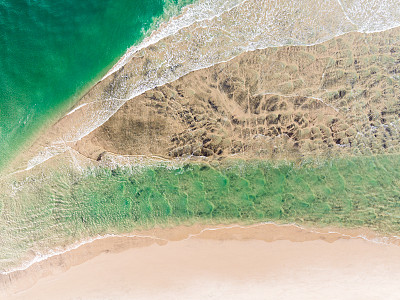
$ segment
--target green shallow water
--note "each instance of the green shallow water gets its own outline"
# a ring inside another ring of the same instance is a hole
[[[398,234],[400,230],[400,155],[361,157],[332,160],[317,164],[312,162],[298,166],[288,163],[273,164],[259,161],[237,161],[213,167],[205,164],[190,164],[174,167],[167,165],[110,169],[106,168],[87,169],[83,174],[71,170],[55,173],[50,176],[32,177],[21,182],[13,182],[13,190],[1,197],[2,217],[0,227],[1,242],[0,269],[13,265],[17,259],[27,259],[27,250],[39,251],[100,234],[127,232],[136,229],[198,222],[213,223],[229,223],[236,222],[251,223],[269,221],[307,225],[351,227],[365,226],[386,234]]]
[[[64,1],[54,0],[33,1],[29,0],[0,0],[0,168],[16,155],[19,149],[41,128],[50,121],[55,121],[71,106],[83,89],[104,73],[128,48],[142,39],[155,22],[155,18],[162,18],[177,12],[179,8],[191,2],[190,0],[119,0],[115,1],[77,0]]]

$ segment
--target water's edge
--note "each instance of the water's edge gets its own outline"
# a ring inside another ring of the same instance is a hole
[[[369,243],[384,245],[400,245],[400,236],[383,236],[369,230],[361,228],[354,229],[338,228],[319,228],[301,226],[296,224],[280,224],[273,222],[263,222],[250,225],[236,223],[231,225],[206,225],[202,224],[192,225],[181,225],[176,227],[156,228],[148,230],[122,234],[111,234],[101,235],[75,243],[65,248],[50,251],[46,254],[40,254],[34,260],[27,262],[20,267],[0,273],[0,286],[3,285],[5,294],[10,291],[15,292],[27,289],[33,285],[39,280],[52,274],[51,269],[64,272],[74,265],[81,264],[103,253],[124,251],[133,247],[139,247],[148,246],[154,243],[161,245],[171,242],[183,241],[196,238],[209,239],[220,239],[221,235],[214,236],[213,232],[223,233],[223,239],[232,240],[262,240],[268,242],[287,240],[294,242],[304,242],[316,240],[321,240],[332,243],[340,239],[351,239],[362,240]],[[71,259],[71,255],[78,255],[82,258]],[[134,240],[139,241],[129,243]]]

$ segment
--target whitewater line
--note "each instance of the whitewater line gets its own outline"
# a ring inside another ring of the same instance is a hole
[[[65,143],[75,143],[81,140],[95,130],[100,127],[110,119],[126,102],[131,100],[136,97],[139,96],[148,91],[165,85],[173,82],[187,75],[187,74],[228,62],[243,54],[244,53],[276,47],[277,46],[268,46],[266,47],[259,47],[251,49],[246,50],[226,60],[219,61],[215,63],[210,65],[206,65],[198,68],[194,68],[181,76],[175,79],[168,80],[163,83],[160,83],[153,86],[147,87],[133,94],[132,97],[122,99],[116,98],[110,98],[102,100],[97,100],[86,103],[87,104],[93,104],[102,102],[113,101],[113,100],[122,102],[117,107],[115,112],[106,117],[101,124],[88,130],[82,135],[79,136],[79,138],[70,140],[65,140]],[[36,163],[32,163],[40,154],[31,159],[28,163],[28,167],[22,170],[15,171],[11,174],[18,173],[28,171],[37,166],[47,161],[53,157],[64,153],[69,149],[59,149],[58,153],[50,154],[50,156],[45,156],[45,159],[41,160]],[[317,42],[309,44],[302,44],[290,45],[293,46],[304,46],[309,47],[317,45],[326,42],[326,40],[318,40]],[[350,32],[343,32],[329,39],[337,38],[344,35]],[[74,109],[74,113],[75,112],[81,109],[87,105],[80,105]],[[329,106],[333,109],[338,112],[338,109],[332,106],[327,104]],[[72,114],[71,112],[65,116]],[[399,25],[393,28],[400,27]],[[51,144],[56,144],[56,141]],[[361,33],[363,32],[355,31]]]
[[[311,36],[303,38],[303,42],[297,38],[299,33],[292,34],[291,32],[284,33],[291,39],[276,39],[258,40],[260,33],[259,31],[254,37],[251,33],[246,41],[246,36],[239,37],[238,44],[227,45],[226,55],[217,51],[213,54],[218,58],[214,61],[212,57],[204,56],[199,61],[192,58],[178,55],[173,48],[166,49],[172,52],[174,63],[170,65],[182,63],[181,56],[187,66],[177,74],[173,73],[166,73],[165,77],[148,78],[139,73],[139,79],[136,85],[132,84],[128,85],[124,84],[121,94],[127,93],[129,97],[122,97],[127,99],[131,99],[140,95],[147,91],[177,80],[191,72],[210,67],[219,64],[227,62],[246,52],[273,47],[284,46],[289,41],[293,42],[293,38],[298,40],[294,45],[299,46],[312,46],[351,32],[355,32],[366,33],[358,27],[354,28],[354,22],[348,24],[344,24],[340,23],[327,28],[329,29],[325,36],[317,36],[315,39]],[[249,2],[250,9],[254,8],[250,0],[245,0],[241,2],[230,2],[228,8],[216,9],[216,13],[210,9],[220,2],[202,2],[196,6],[187,7],[180,16],[162,24],[159,29],[152,35],[138,46],[133,46],[109,72],[114,73],[122,67],[136,52],[136,48],[145,49],[149,42],[155,43],[163,38],[170,37],[194,24],[200,24],[194,29],[203,28],[209,28],[219,30],[226,30],[221,21],[216,19],[224,14],[228,14],[228,21],[235,19],[227,13]],[[69,138],[63,137],[64,140],[71,143],[79,141],[109,120],[121,107],[124,104],[122,100],[121,103],[113,103],[109,106],[100,108],[102,111],[101,117],[93,121],[74,130],[68,134]],[[271,15],[268,15],[265,20],[280,21],[275,18],[275,13],[281,12],[277,6],[276,11],[271,8]],[[337,6],[332,11],[339,14],[345,18],[343,10],[340,6],[340,3],[336,0]],[[42,163],[39,155],[30,161],[30,165],[36,165]],[[204,13],[199,17],[195,17],[194,21],[188,20],[197,11]],[[240,28],[232,27],[231,35],[240,32]],[[238,10],[233,12],[246,15],[247,7],[243,7],[244,12]],[[151,71],[156,72],[161,69],[159,65],[152,67]],[[176,37],[180,43],[186,32],[180,32],[183,34]],[[209,6],[205,12],[200,11],[207,3]],[[323,12],[317,18],[323,18],[327,14]],[[59,149],[55,152],[64,153],[66,149]],[[201,34],[200,37],[209,38],[206,34]],[[210,47],[217,47],[211,43],[206,45]],[[201,24],[206,20],[211,21],[207,24]],[[111,101],[119,98],[117,97],[110,97]],[[306,10],[302,13],[309,17]],[[244,23],[239,23],[238,26],[244,26]],[[337,33],[331,35],[332,30]],[[306,42],[310,39],[313,43]],[[265,34],[269,35],[272,33],[267,32]],[[209,23],[215,20],[211,25]],[[370,33],[377,31],[373,30]],[[200,39],[199,42],[204,41]],[[82,107],[76,109],[82,109]]]
[[[64,116],[67,116],[71,114],[85,106],[89,104],[90,103],[84,103],[80,105],[73,109]]]
[[[147,87],[133,94],[131,97],[123,98],[110,97],[110,98],[102,100],[96,100],[85,104],[90,104],[109,101],[120,101],[124,103],[120,105],[116,111],[112,114],[101,124],[97,127],[92,129],[79,138],[65,142],[72,143],[79,141],[86,136],[101,126],[109,120],[122,106],[125,102],[132,100],[132,99],[141,95],[148,91],[156,88],[161,87],[169,83],[172,83],[177,80],[193,72],[205,69],[210,68],[217,65],[227,63],[241,55],[245,53],[253,52],[259,50],[264,50],[270,48],[274,48],[278,46],[273,46],[259,47],[250,47],[242,52],[225,60],[222,60],[209,65],[202,66],[191,70],[179,77],[165,82],[164,83],[156,84],[152,87]],[[336,38],[352,32],[344,32],[337,35],[326,40],[319,40],[314,43],[306,44],[297,43],[289,46],[301,46],[310,47],[324,43],[328,40]],[[78,110],[84,107],[86,105],[79,105],[74,111]],[[286,45],[282,45],[278,47],[283,47]],[[363,33],[359,31],[353,31],[361,33]],[[318,98],[314,98],[317,100],[321,100]],[[400,27],[400,26],[397,26],[393,28]],[[306,97],[309,98],[313,98],[315,97]],[[71,112],[66,115],[68,115],[73,112]],[[336,110],[338,109],[331,107]]]
[[[174,26],[182,18],[187,19],[187,15],[189,14],[189,17],[194,15],[195,13],[190,13],[191,9],[195,11],[199,6],[208,2],[201,2],[199,1],[186,7],[182,9],[183,12],[179,15],[172,18],[166,22],[161,23],[158,28],[153,30],[149,37],[147,37],[138,45],[134,45],[127,50],[127,51],[120,59],[107,73],[100,81],[102,81],[120,69],[127,64],[129,59],[135,54],[141,50],[158,42],[165,38],[175,34],[179,31],[186,28],[190,27],[194,24],[199,23],[205,21],[210,21],[216,17],[220,17],[224,13],[228,12],[249,0],[241,0],[236,4],[234,4],[226,9],[219,12],[217,8],[209,9],[213,11],[215,10],[218,12],[216,14],[197,19],[188,22],[183,25]],[[222,2],[225,3],[232,3],[230,2]],[[217,3],[221,2],[215,1]],[[235,3],[235,1],[231,2]],[[218,5],[215,6],[219,7]]]

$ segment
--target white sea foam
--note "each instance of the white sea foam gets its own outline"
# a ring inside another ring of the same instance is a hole
[[[341,3],[344,10],[349,19],[358,27],[358,31],[368,33],[384,31],[396,27],[400,26],[400,6],[398,0],[337,0]]]
[[[122,57],[107,73],[102,80],[103,80],[124,66],[133,56],[138,51],[158,42],[164,38],[175,34],[180,30],[193,24],[199,22],[206,20],[210,20],[214,17],[219,15],[228,10],[247,0],[234,0],[230,1],[222,0],[208,0],[210,1],[199,0],[196,4],[187,6],[182,14],[171,19],[165,24],[161,24],[160,28],[156,29],[150,36],[146,38],[138,45],[134,45],[128,49],[126,53]]]
[[[212,66],[218,63],[228,61],[244,52],[273,46],[292,45],[313,45],[352,31],[367,32],[381,31],[400,25],[400,7],[395,1],[361,0],[346,1],[328,0],[303,1],[297,0],[262,1],[258,0],[200,0],[199,2],[187,8],[182,15],[167,22],[139,45],[128,50],[124,56],[110,71],[106,76],[114,75],[109,89],[98,98],[89,103],[83,104],[68,113],[68,117],[75,115],[77,122],[31,160],[25,168],[28,170],[49,159],[70,149],[67,143],[79,140],[103,124],[129,99],[155,87],[175,80],[192,71]],[[71,250],[54,250],[44,254],[37,254],[34,260],[28,263],[26,267],[55,255]],[[78,247],[88,242],[75,243],[73,247]],[[134,59],[136,64],[126,64]]]
[[[85,106],[89,104],[88,103],[84,103],[82,104],[71,110],[71,111],[66,114],[67,115],[69,115],[80,109]]]
[[[162,25],[140,44],[129,49],[116,65],[105,76],[115,74],[109,90],[89,105],[81,105],[67,115],[82,114],[78,117],[80,121],[63,133],[59,139],[68,142],[78,141],[103,124],[128,100],[153,88],[175,80],[193,71],[212,66],[229,60],[244,52],[275,46],[289,45],[310,45],[317,44],[346,33],[356,31],[369,33],[400,26],[400,6],[393,0],[312,0],[308,1],[298,0],[291,1],[287,0],[272,1],[264,0],[201,0],[187,7],[179,17],[175,17]],[[45,155],[39,153],[29,164],[30,168],[48,159],[48,151]],[[64,146],[51,153],[55,155],[67,151]],[[134,59],[136,64],[126,64]]]

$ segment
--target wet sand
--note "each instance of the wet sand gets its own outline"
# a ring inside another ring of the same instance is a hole
[[[33,170],[15,175],[22,178],[46,168],[45,160],[54,168],[70,163],[78,169],[90,165],[110,166],[112,162],[137,156],[192,159],[253,158],[300,161],[305,157],[390,153],[399,153],[398,113],[399,71],[396,62],[400,58],[399,27],[385,32],[372,34],[348,33],[313,46],[286,46],[246,52],[231,60],[190,73],[190,63],[160,67],[156,63],[161,60],[165,46],[176,48],[181,35],[174,35],[130,58],[128,64],[91,88],[73,110],[43,134],[29,150],[22,154],[9,169],[13,170]],[[204,231],[205,225],[169,229],[157,229],[126,237],[113,237],[99,240],[33,265],[26,270],[0,276],[0,299],[400,299],[400,246],[372,243],[356,237],[361,232],[332,233],[309,231],[293,226],[279,227],[272,225]],[[142,94],[141,83],[154,82],[146,87],[150,90]],[[221,52],[218,62],[228,60],[223,57]],[[157,87],[156,82],[171,82]]]
[[[279,226],[267,224],[250,227],[241,227],[207,230],[205,226],[179,227],[172,229],[158,229],[141,233],[148,238],[125,238],[118,237],[99,240],[44,262],[41,266],[36,265],[36,269],[20,274],[16,282],[27,284],[39,270],[52,270],[53,274],[45,277],[29,288],[19,292],[16,284],[13,291],[8,287],[8,295],[0,299],[398,299],[400,291],[398,283],[400,279],[400,249],[398,245],[377,243],[354,237],[360,234],[369,235],[372,239],[371,233],[359,231],[347,231],[345,235],[337,233],[328,233],[327,229],[318,232],[307,230],[294,226]]]

